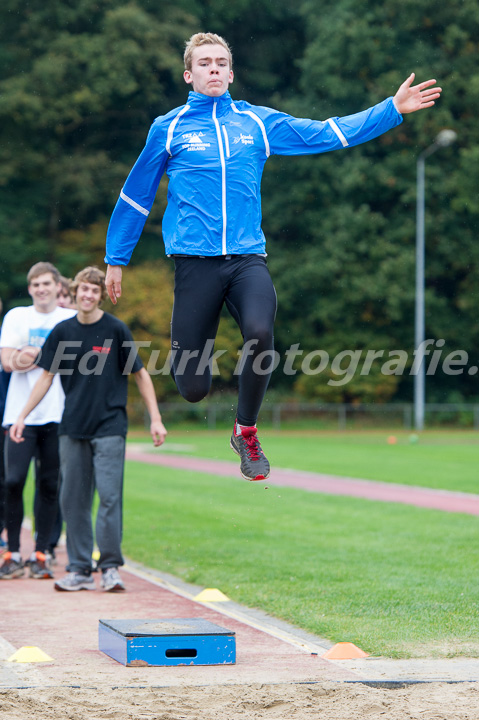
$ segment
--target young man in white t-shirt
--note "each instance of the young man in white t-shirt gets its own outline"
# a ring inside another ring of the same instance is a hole
[[[3,557],[4,561],[0,569],[0,579],[10,579],[20,577],[25,574],[25,566],[20,553],[20,535],[23,518],[23,493],[31,459],[35,457],[38,500],[35,516],[36,542],[35,550],[28,562],[31,578],[53,578],[46,555],[52,527],[57,513],[57,498],[59,478],[59,464],[57,428],[63,413],[64,395],[58,376],[43,400],[27,418],[25,442],[21,447],[6,437],[6,524],[8,544],[8,551]],[[75,310],[57,307],[57,298],[60,288],[60,273],[50,262],[39,262],[32,267],[27,275],[28,291],[34,303],[30,306],[14,308],[5,315],[0,336],[1,362],[4,369],[12,372],[3,419],[3,427],[7,428],[14,423],[42,371],[35,363],[47,336],[55,325],[75,315]]]

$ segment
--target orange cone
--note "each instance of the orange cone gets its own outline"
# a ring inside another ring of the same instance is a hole
[[[322,657],[326,659],[344,660],[351,659],[355,659],[368,657],[368,653],[365,652],[351,642],[339,642],[323,654]]]

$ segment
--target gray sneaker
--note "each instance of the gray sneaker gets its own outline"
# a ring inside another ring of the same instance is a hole
[[[240,456],[241,460],[240,472],[244,479],[252,481],[264,480],[268,478],[270,473],[270,466],[268,461],[264,454],[257,436],[257,431],[255,427],[244,427],[239,435],[236,434],[236,422],[231,438],[230,445],[234,452]]]
[[[96,590],[95,582],[92,576],[87,576],[77,572],[70,572],[62,578],[55,581],[54,586],[55,590],[61,591]]]
[[[100,582],[102,589],[107,592],[120,592],[125,591],[125,587],[123,582],[120,576],[117,568],[113,567],[107,569],[102,572],[102,576]]]
[[[11,552],[7,552],[3,557],[4,561],[0,569],[0,579],[12,579],[20,577],[24,575],[25,569],[23,561],[17,561],[13,559]]]

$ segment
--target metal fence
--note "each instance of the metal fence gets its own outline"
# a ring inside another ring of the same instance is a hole
[[[280,429],[285,426],[304,426],[341,430],[379,427],[413,429],[414,408],[413,403],[365,404],[307,403],[285,402],[267,403],[263,404],[259,420],[262,425]],[[229,403],[209,401],[204,403],[190,404],[185,402],[164,403],[160,405],[165,424],[172,426],[179,423],[193,422],[211,429],[234,422],[234,407]],[[450,427],[479,429],[479,404],[461,403],[430,403],[425,406],[426,427]],[[139,423],[143,420],[148,427],[148,418],[144,413],[144,406],[136,401],[129,406],[130,421]]]

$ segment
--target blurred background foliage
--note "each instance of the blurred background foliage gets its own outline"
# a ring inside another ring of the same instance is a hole
[[[275,346],[281,355],[296,342],[306,353],[323,348],[331,357],[344,350],[405,349],[412,357],[414,330],[415,198],[417,157],[444,127],[456,130],[458,142],[434,155],[426,165],[426,337],[445,340],[444,353],[461,348],[477,361],[479,334],[477,317],[479,250],[478,236],[479,124],[479,17],[475,0],[451,0],[441,5],[434,0],[301,0],[293,5],[285,0],[182,0],[155,2],[148,0],[3,0],[0,9],[0,234],[2,254],[0,293],[6,309],[26,300],[25,275],[30,266],[39,259],[52,260],[67,277],[88,263],[103,266],[105,233],[120,187],[142,148],[152,119],[185,102],[187,90],[182,78],[184,41],[195,31],[214,31],[226,36],[234,51],[235,79],[232,96],[299,115],[321,119],[353,113],[390,96],[413,70],[419,81],[435,76],[445,91],[435,109],[405,117],[404,124],[372,143],[343,152],[303,158],[270,158],[263,177],[263,225],[268,242],[269,266],[279,295]],[[128,323],[136,339],[151,343],[144,362],[151,361],[151,350],[159,352],[157,367],[162,367],[168,354],[173,281],[172,261],[165,258],[160,229],[168,184],[163,180],[153,209],[125,277],[125,294],[116,308],[104,305]],[[311,376],[283,374],[281,362],[271,386],[279,395],[352,403],[411,399],[412,383],[407,375],[385,376],[375,370],[342,386],[329,386],[327,373]],[[218,362],[222,374],[214,380],[215,391],[228,393],[236,384],[233,372],[241,342],[239,331],[225,312],[215,347],[229,350]],[[477,376],[437,374],[428,379],[428,401],[477,400]],[[177,396],[167,373],[156,373],[154,379],[160,399]]]

